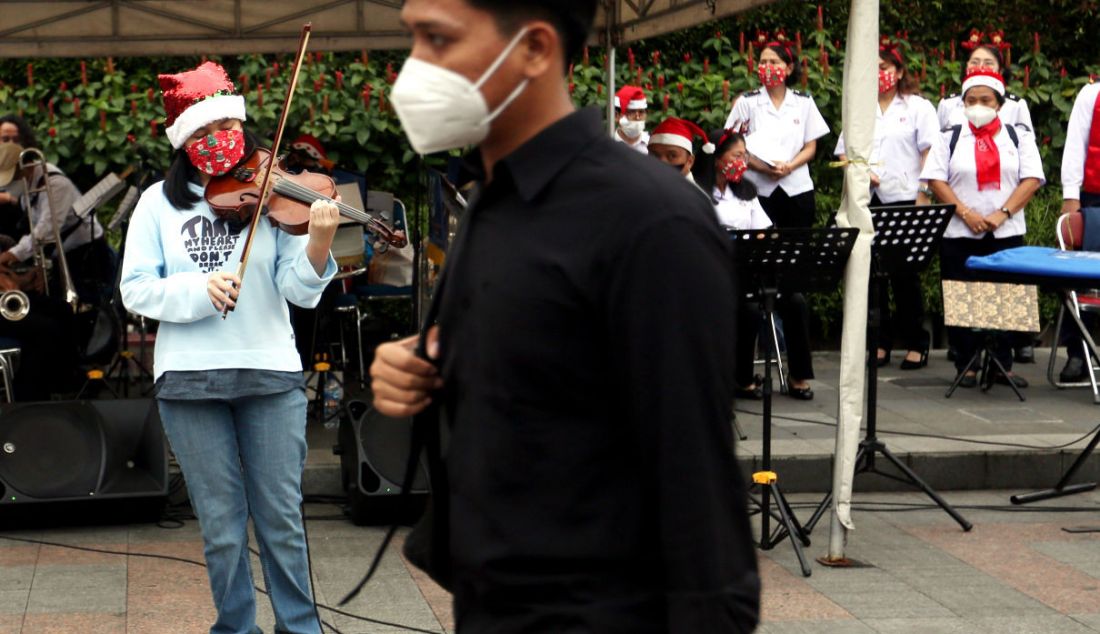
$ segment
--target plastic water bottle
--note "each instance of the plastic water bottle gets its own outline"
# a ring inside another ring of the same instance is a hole
[[[343,388],[335,376],[330,375],[325,384],[323,393],[324,409],[324,427],[327,429],[333,429],[337,428],[339,422],[337,413],[340,407],[343,396]]]

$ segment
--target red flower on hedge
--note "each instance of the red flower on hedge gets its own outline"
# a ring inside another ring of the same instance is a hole
[[[974,28],[970,32],[966,39],[961,45],[968,50],[973,50],[980,46],[983,42],[984,34],[978,29]]]
[[[55,127],[50,127],[48,130],[48,134],[51,138],[55,138],[57,136],[57,132]]]

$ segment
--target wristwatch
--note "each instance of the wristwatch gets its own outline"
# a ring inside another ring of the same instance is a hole
[[[933,193],[930,187],[926,185],[921,185],[918,190],[919,193],[929,197],[933,196]]]
[[[1014,212],[1013,211],[1006,207],[1002,207],[998,210],[1005,214],[1007,218],[1011,218],[1012,217]]]

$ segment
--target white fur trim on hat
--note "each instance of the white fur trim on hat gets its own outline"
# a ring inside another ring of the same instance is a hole
[[[628,110],[643,110],[647,109],[647,101],[643,99],[639,100],[632,100],[628,102]]]
[[[235,119],[246,120],[245,97],[238,95],[218,95],[198,102],[187,108],[165,132],[173,148],[178,150],[187,141],[194,132],[211,123],[226,119]]]
[[[977,86],[988,86],[1002,96],[1006,93],[1004,83],[1000,81],[995,77],[983,74],[972,74],[965,79],[962,86],[962,94],[964,95],[971,88]]]
[[[676,134],[663,133],[652,135],[649,141],[650,146],[655,144],[662,145],[668,145],[678,147],[684,149],[693,155],[692,141],[686,137]]]

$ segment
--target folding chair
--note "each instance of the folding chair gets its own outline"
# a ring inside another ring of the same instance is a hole
[[[1096,374],[1098,369],[1095,364],[1096,360],[1085,342],[1081,341],[1089,380],[1085,382],[1061,382],[1056,373],[1057,352],[1061,338],[1063,324],[1069,323],[1073,328],[1078,328],[1076,321],[1066,318],[1064,302],[1060,308],[1056,320],[1047,372],[1048,382],[1060,389],[1071,387],[1091,386],[1094,403],[1100,404],[1100,391],[1098,387]],[[1061,215],[1056,224],[1056,232],[1059,248],[1066,251],[1081,250],[1084,236],[1084,221],[1081,213],[1070,213]],[[1087,313],[1100,314],[1100,289],[1069,291],[1070,301],[1079,317]]]

